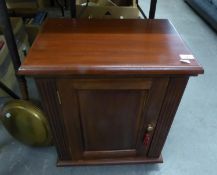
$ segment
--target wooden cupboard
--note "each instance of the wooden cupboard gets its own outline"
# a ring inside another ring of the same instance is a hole
[[[168,20],[80,20],[58,19],[48,19],[45,24],[42,31],[33,46],[27,58],[19,70],[20,74],[31,76],[35,78],[41,95],[43,107],[47,114],[51,126],[59,160],[57,165],[80,165],[134,163],[151,163],[162,162],[161,152],[189,77],[203,73],[203,69],[195,59],[191,59],[189,64],[180,62],[180,54],[192,56],[171,24]]]

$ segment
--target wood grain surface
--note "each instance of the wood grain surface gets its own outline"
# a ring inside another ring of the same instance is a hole
[[[197,62],[195,58],[190,64],[180,62],[179,54],[192,54],[185,45],[177,32],[169,21],[164,19],[154,20],[144,20],[140,19],[128,20],[86,20],[64,19],[48,19],[45,23],[41,32],[34,43],[27,57],[19,70],[19,74],[28,75],[99,75],[138,74],[181,74],[196,75],[204,72],[202,68]]]

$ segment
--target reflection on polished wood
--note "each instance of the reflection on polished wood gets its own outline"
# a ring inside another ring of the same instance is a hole
[[[162,74],[162,70],[164,74],[197,74],[203,72],[202,68],[197,64],[196,60],[192,60],[191,64],[184,64],[179,61],[179,54],[192,54],[184,44],[180,37],[172,26],[168,20],[83,20],[73,20],[49,19],[44,25],[42,32],[38,37],[26,59],[21,67],[19,73],[27,75],[59,74],[70,75],[84,75],[88,74],[95,75],[104,74],[115,75],[119,74],[123,75],[130,74]]]

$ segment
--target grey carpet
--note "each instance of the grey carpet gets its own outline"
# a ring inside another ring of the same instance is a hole
[[[55,167],[56,159],[56,153],[54,148],[30,148],[19,143],[9,136],[2,126],[0,129],[0,175],[39,175],[85,175],[106,175],[110,174],[117,175],[193,175],[200,175],[205,174],[212,175],[216,175],[217,155],[217,95],[216,91],[217,83],[217,36],[215,32],[184,2],[181,0],[159,0],[158,4],[156,18],[166,18],[170,19],[188,46],[203,66],[205,70],[205,74],[199,77],[191,78],[188,85],[182,100],[172,127],[163,151],[164,163],[153,165],[127,165],[105,166],[97,166],[75,167],[59,168]],[[142,3],[143,8],[147,11],[148,0]]]

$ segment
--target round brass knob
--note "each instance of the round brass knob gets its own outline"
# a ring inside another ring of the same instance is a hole
[[[154,126],[150,124],[149,124],[147,128],[148,133],[149,132],[152,132],[154,130]]]

